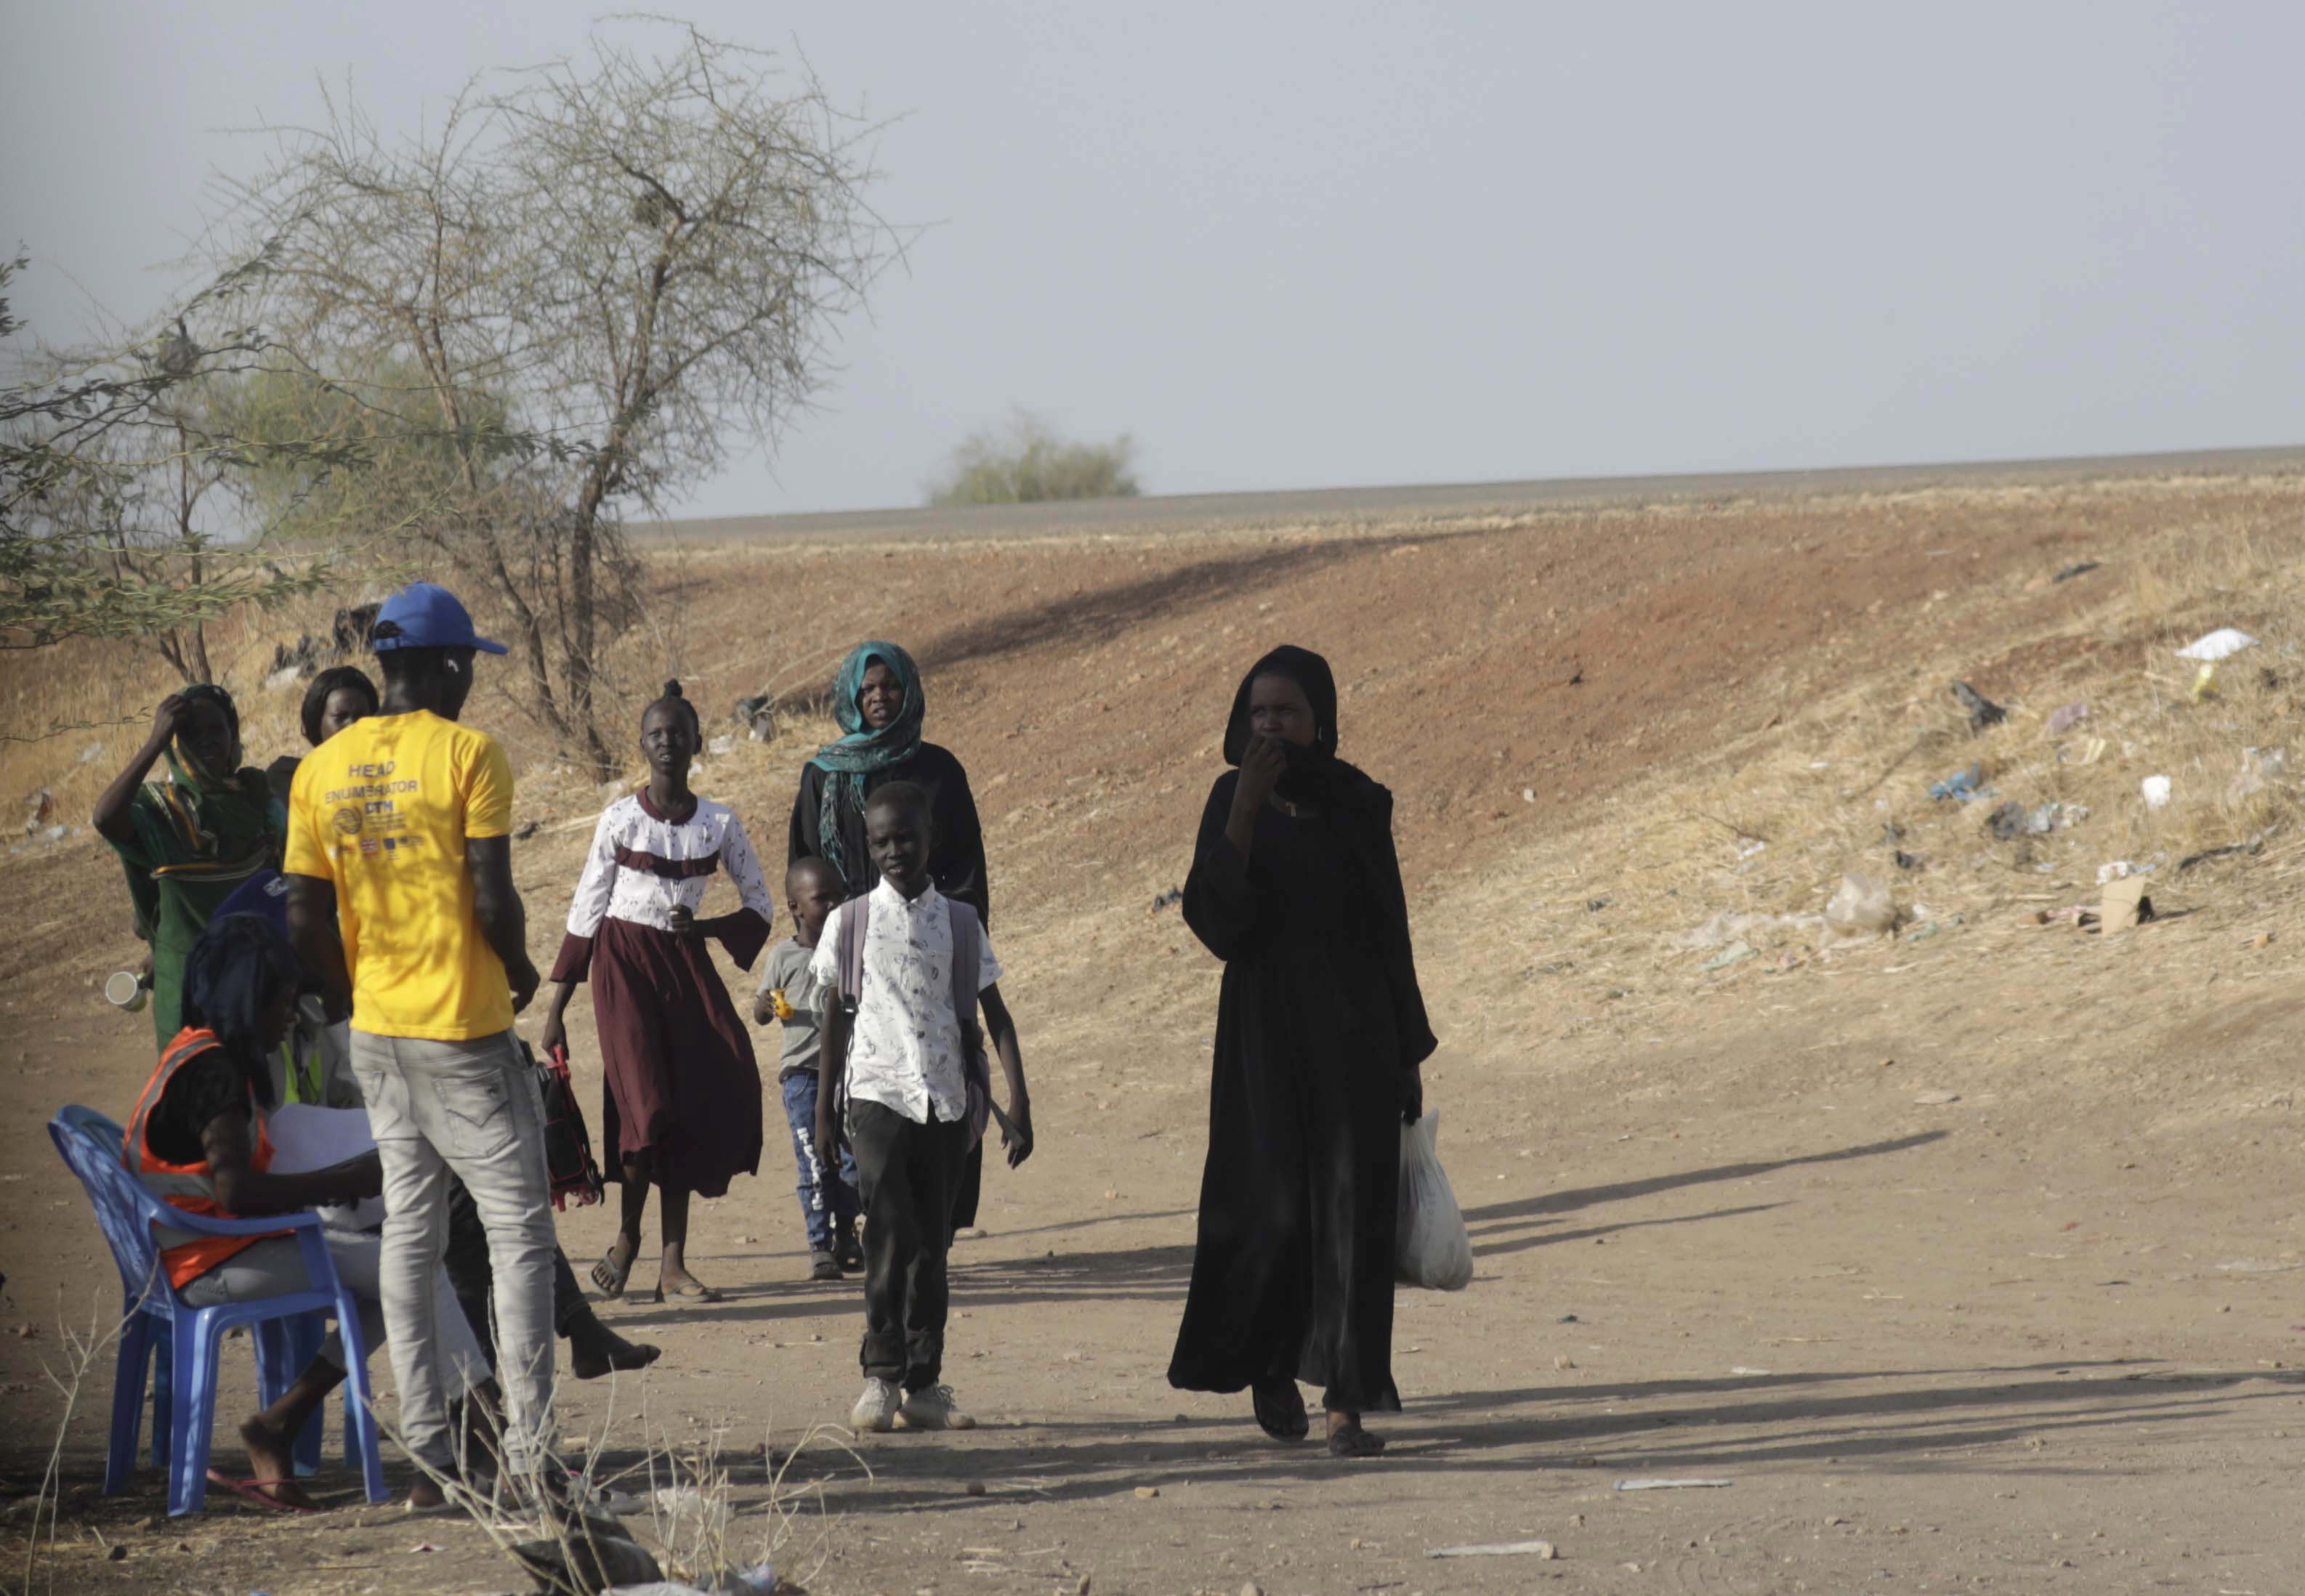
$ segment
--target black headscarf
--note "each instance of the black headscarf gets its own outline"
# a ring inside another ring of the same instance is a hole
[[[1322,656],[1299,647],[1282,645],[1261,658],[1242,680],[1236,695],[1224,738],[1223,753],[1228,765],[1238,767],[1251,734],[1250,703],[1255,683],[1261,677],[1280,677],[1294,682],[1305,694],[1314,718],[1314,742],[1310,745],[1283,744],[1289,769],[1277,785],[1284,797],[1325,807],[1357,807],[1367,802],[1379,788],[1357,768],[1336,757],[1339,737],[1337,692],[1331,668]]]
[[[261,1105],[271,1107],[272,1098],[263,1032],[263,1013],[280,991],[299,987],[302,970],[285,938],[267,915],[234,913],[213,920],[186,959],[183,979],[183,1014],[186,1025],[208,1029],[247,1074]]]

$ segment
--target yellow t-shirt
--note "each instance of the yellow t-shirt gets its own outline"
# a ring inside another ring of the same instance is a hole
[[[506,972],[475,921],[465,840],[507,835],[514,784],[506,756],[489,736],[425,711],[367,717],[337,733],[301,762],[292,786],[285,871],[333,881],[343,941],[354,989],[353,1027],[373,1035],[455,1040],[489,1036],[510,1029],[514,1019]]]

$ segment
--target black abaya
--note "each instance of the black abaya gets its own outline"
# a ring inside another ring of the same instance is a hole
[[[1210,1134],[1191,1286],[1169,1378],[1178,1388],[1233,1393],[1264,1377],[1290,1377],[1326,1388],[1325,1406],[1351,1413],[1399,1409],[1390,1366],[1399,1153],[1406,1074],[1434,1049],[1414,969],[1387,792],[1348,766],[1336,764],[1326,812],[1295,818],[1268,807],[1257,819],[1251,857],[1245,862],[1225,834],[1238,772],[1221,776],[1207,802],[1182,910],[1197,937],[1225,963],[1215,1040]]]

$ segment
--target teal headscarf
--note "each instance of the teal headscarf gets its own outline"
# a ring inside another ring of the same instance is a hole
[[[854,648],[841,665],[834,684],[834,715],[845,735],[821,749],[812,762],[826,772],[819,815],[819,844],[827,861],[849,882],[854,879],[840,842],[842,811],[862,815],[865,777],[909,759],[922,744],[925,699],[918,670],[906,650],[885,641],[868,641]],[[896,673],[904,693],[898,715],[888,726],[875,730],[865,726],[859,702],[866,671],[876,660]]]

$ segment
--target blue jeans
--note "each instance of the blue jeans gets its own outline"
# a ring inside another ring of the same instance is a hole
[[[811,1251],[829,1252],[833,1248],[837,1219],[843,1227],[852,1223],[863,1212],[853,1150],[843,1145],[838,1177],[828,1184],[815,1145],[816,1112],[819,1100],[819,1077],[812,1072],[787,1075],[778,1083],[792,1138],[798,1176],[797,1193]]]

